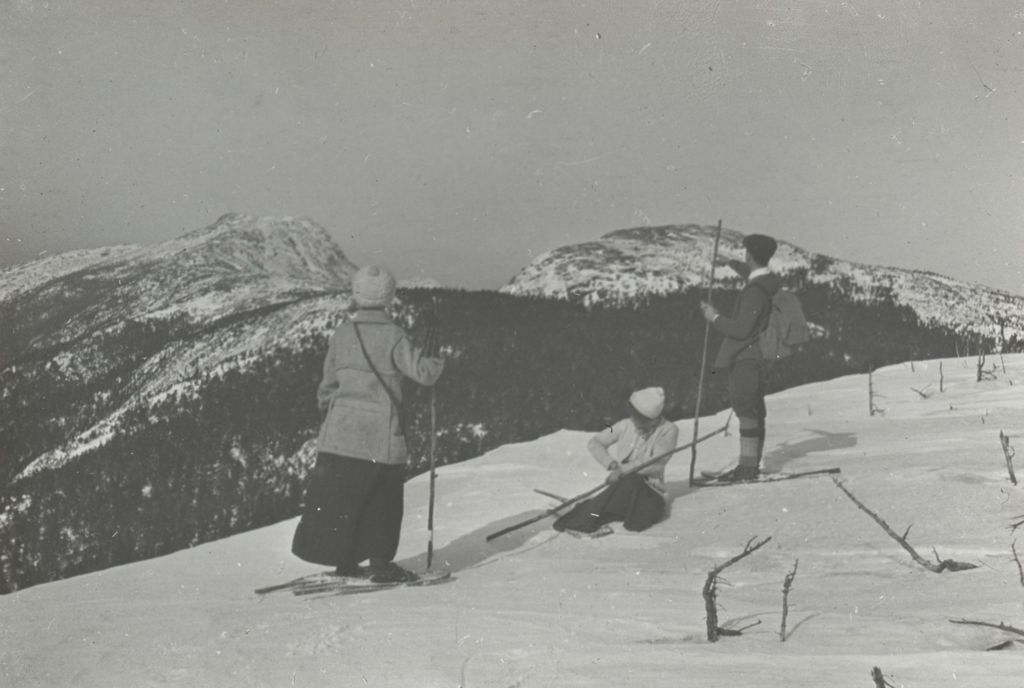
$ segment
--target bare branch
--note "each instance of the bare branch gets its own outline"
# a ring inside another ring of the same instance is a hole
[[[1024,636],[1024,630],[1008,625],[1002,622],[997,624],[989,622],[978,621],[963,619],[957,620],[949,619],[950,623],[966,625],[974,625],[993,628],[1006,632],[1013,633],[1019,635]]]
[[[986,379],[991,380],[997,379],[994,371],[988,371],[984,370],[986,355],[984,352],[980,352],[977,361],[977,370],[976,381],[979,382]]]
[[[947,570],[952,571],[959,571],[977,568],[978,565],[954,561],[949,559],[942,560],[935,564],[923,558],[908,542],[905,537],[901,537],[893,531],[891,527],[880,517],[861,502],[845,487],[839,479],[832,478],[838,488],[846,494],[850,500],[873,519],[887,534],[904,548],[918,564],[935,573],[940,573]]]
[[[785,642],[787,638],[787,634],[786,630],[789,607],[788,602],[788,597],[797,571],[799,560],[797,559],[794,563],[793,569],[785,576],[783,584],[782,618],[780,628],[780,642]]]
[[[703,589],[702,594],[705,601],[706,614],[707,636],[709,642],[716,642],[723,634],[723,629],[719,627],[716,601],[718,576],[722,571],[758,550],[771,540],[771,536],[755,543],[756,535],[746,543],[742,552],[723,563],[715,567],[709,571]],[[736,631],[724,633],[726,635],[736,635]]]
[[[1012,460],[1015,455],[1015,451],[1009,442],[1009,437],[1004,434],[1002,430],[999,431],[1000,442],[1002,447],[1011,484],[1016,485],[1018,484],[1012,463]]]
[[[881,669],[875,665],[871,672],[871,676],[875,684],[875,688],[893,688],[893,685],[885,679]]]
[[[923,389],[919,389],[912,387],[910,389],[918,394],[922,399],[928,399],[932,394],[926,391],[930,385],[926,385]]]
[[[1016,539],[1011,544],[1011,548],[1017,568],[1018,568],[1019,578],[1021,585],[1024,586],[1024,567],[1021,562],[1019,555],[1016,548]]]

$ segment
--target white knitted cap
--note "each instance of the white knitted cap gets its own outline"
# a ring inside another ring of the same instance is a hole
[[[384,268],[374,265],[369,265],[360,268],[352,278],[352,296],[357,306],[370,308],[388,306],[394,298],[396,286],[395,278]]]
[[[636,391],[629,397],[629,402],[634,409],[645,417],[653,419],[657,418],[661,415],[664,408],[665,400],[665,395],[664,390],[660,387],[652,387]]]

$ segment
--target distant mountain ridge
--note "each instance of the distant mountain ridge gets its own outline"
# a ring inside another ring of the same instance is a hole
[[[0,376],[10,380],[3,393],[5,402],[22,390],[27,400],[38,396],[38,389],[75,387],[78,394],[93,396],[92,413],[60,418],[59,407],[39,410],[65,429],[63,446],[45,448],[37,457],[18,456],[19,472],[30,473],[46,465],[51,467],[119,433],[119,418],[138,403],[153,403],[169,393],[190,394],[203,386],[205,380],[262,357],[269,348],[302,348],[303,337],[320,336],[329,323],[344,308],[355,268],[324,228],[307,219],[273,218],[227,213],[211,225],[151,247],[122,246],[46,258],[0,273],[0,316],[12,326],[0,333]],[[21,435],[30,428],[4,428],[6,433]]]
[[[500,290],[508,294],[566,299],[589,305],[629,305],[648,295],[662,295],[706,287],[717,227],[686,224],[616,230],[603,235],[599,240],[560,247],[537,257]],[[929,272],[859,264],[809,252],[782,240],[770,266],[789,281],[834,285],[853,300],[869,301],[889,294],[897,304],[911,307],[923,322],[939,324],[961,332],[992,338],[1024,338],[1024,297]],[[743,260],[742,233],[723,227],[718,255],[725,259]],[[740,277],[727,267],[718,267],[715,274],[716,287],[733,288],[740,286]]]

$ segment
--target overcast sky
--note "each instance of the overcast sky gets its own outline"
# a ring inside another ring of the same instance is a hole
[[[543,251],[626,227],[694,222],[764,233],[843,259],[930,270],[1024,294],[1024,5],[1003,0],[753,2],[749,1],[331,0],[106,0],[95,4],[63,0],[0,0],[0,267],[72,248],[159,241],[209,224],[225,212],[309,217],[328,228],[354,263],[383,263],[403,278],[432,278],[454,287],[497,288]]]

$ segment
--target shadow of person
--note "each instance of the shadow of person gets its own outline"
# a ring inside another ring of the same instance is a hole
[[[674,500],[685,496],[698,489],[690,485],[688,480],[678,480],[676,481],[666,481],[666,488],[668,497],[669,507],[671,510],[671,505]]]
[[[533,547],[524,547],[544,531],[550,531],[552,537],[539,539],[532,546],[539,546],[549,541],[559,534],[551,528],[553,520],[557,515],[540,520],[489,541],[485,539],[490,534],[540,515],[546,510],[539,509],[519,513],[491,523],[457,538],[451,542],[434,551],[432,567],[442,568],[455,572],[480,566],[502,558],[501,555],[517,551],[527,551]],[[427,553],[424,552],[398,562],[401,566],[416,571],[426,570]]]
[[[835,433],[813,429],[809,431],[817,436],[795,442],[785,442],[772,447],[770,451],[765,454],[763,461],[763,469],[767,472],[776,472],[789,462],[812,454],[839,449],[847,449],[857,445],[857,436],[853,433]]]

